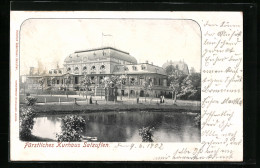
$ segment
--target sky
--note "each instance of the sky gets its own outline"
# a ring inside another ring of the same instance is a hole
[[[28,19],[21,25],[20,36],[20,74],[28,74],[29,70],[29,67],[37,67],[41,69],[49,69],[56,68],[58,64],[60,68],[63,67],[64,59],[69,55],[75,51],[101,47],[109,45],[124,51],[128,52],[137,59],[138,63],[145,62],[147,59],[149,63],[153,62],[154,65],[161,66],[168,60],[177,61],[183,60],[188,64],[189,68],[194,67],[196,71],[200,71],[201,61],[201,35],[200,28],[197,23],[191,20],[166,20],[144,19]],[[102,36],[102,33],[110,36]]]

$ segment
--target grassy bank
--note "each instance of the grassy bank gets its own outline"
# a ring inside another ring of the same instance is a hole
[[[200,107],[198,106],[187,106],[167,105],[157,105],[137,104],[129,104],[123,105],[117,104],[111,105],[113,104],[94,105],[96,104],[90,105],[70,105],[72,104],[57,105],[53,104],[55,105],[36,105],[35,104],[34,109],[37,114],[37,115],[48,114],[72,114],[87,113],[100,112],[121,111],[140,111],[161,112],[191,112],[200,113]]]
[[[68,98],[64,96],[52,95],[54,96],[46,95],[33,95],[33,97],[37,98],[37,101],[35,102],[40,103],[45,103],[45,98],[47,103],[50,102],[59,102],[60,99],[60,102],[74,102],[74,98],[69,96]],[[20,103],[23,104],[25,103],[25,100],[26,96],[24,95],[20,95]],[[76,99],[80,101],[85,100],[85,98],[78,98]]]

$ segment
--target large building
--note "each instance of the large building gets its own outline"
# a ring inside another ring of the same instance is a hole
[[[40,88],[56,90],[62,90],[65,88],[75,91],[79,91],[85,89],[81,82],[86,74],[91,79],[91,83],[90,89],[92,94],[99,95],[104,94],[102,82],[105,77],[111,77],[112,75],[125,77],[125,82],[118,86],[118,94],[133,96],[144,96],[145,92],[149,96],[157,97],[161,95],[171,94],[169,88],[167,85],[167,75],[164,68],[156,66],[151,63],[146,62],[142,63],[137,63],[137,60],[127,52],[111,47],[102,47],[93,49],[76,51],[65,58],[63,68],[50,69],[46,74],[39,75],[39,73],[34,75],[27,75],[27,81],[28,89],[36,89]],[[146,90],[144,86],[145,82],[149,82],[151,86]],[[39,83],[39,79],[44,81],[42,85]]]

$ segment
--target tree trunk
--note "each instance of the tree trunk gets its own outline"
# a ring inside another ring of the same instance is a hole
[[[129,86],[129,90],[128,95],[128,99],[130,99],[130,84]]]
[[[107,100],[108,96],[107,98],[108,91],[106,87],[105,90],[105,101],[107,105]]]
[[[172,92],[172,96],[173,104],[177,103],[176,102],[176,97],[177,99],[176,91],[174,91]]]
[[[145,103],[146,101],[147,91],[145,91]]]
[[[174,99],[175,104],[177,100],[177,92],[175,90]]]
[[[120,100],[122,100],[122,82],[121,85],[121,89]]]
[[[68,100],[68,98],[67,87],[64,89],[66,89],[65,93],[67,97]]]
[[[88,88],[85,88],[86,92],[86,99],[87,101],[87,96]]]

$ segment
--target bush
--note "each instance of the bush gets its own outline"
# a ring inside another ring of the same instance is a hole
[[[27,106],[31,106],[35,105],[35,104],[37,100],[37,98],[30,96],[29,96],[25,98],[25,102]]]
[[[32,108],[30,107],[21,107],[20,110],[19,125],[20,123],[19,131],[20,139],[24,140],[28,140],[30,138],[31,134],[31,130],[33,129],[34,121],[35,113],[34,113]]]
[[[152,135],[153,137],[154,127],[150,128],[152,127],[144,127],[140,129],[139,130],[139,134],[142,138],[142,142],[153,142]]]
[[[194,119],[195,123],[194,125],[198,127],[200,127],[201,123],[201,114],[199,112],[195,117]]]
[[[77,142],[81,141],[82,136],[81,135],[82,130],[83,132],[83,128],[85,125],[85,121],[81,116],[69,115],[62,118],[62,128],[61,126],[62,131],[60,134],[56,134],[56,138],[57,137],[59,142]]]

